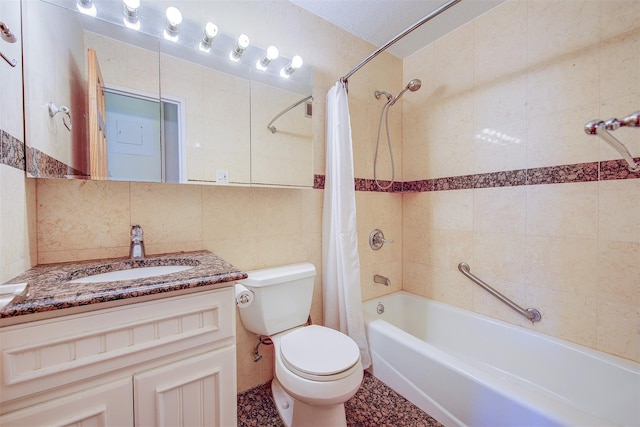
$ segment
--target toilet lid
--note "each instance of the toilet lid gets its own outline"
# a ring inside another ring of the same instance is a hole
[[[280,345],[280,352],[283,362],[288,368],[304,377],[331,376],[348,370],[358,363],[360,359],[360,352],[356,343],[348,336],[338,331],[329,328],[316,325],[311,325],[291,332],[282,337]]]

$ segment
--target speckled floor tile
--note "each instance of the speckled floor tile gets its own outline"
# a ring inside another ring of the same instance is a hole
[[[395,427],[400,426],[423,427],[443,427],[441,424],[371,375],[365,372],[363,382],[356,395],[345,404],[347,423],[348,427]],[[238,427],[284,427],[278,415],[270,391],[270,382],[238,395]]]

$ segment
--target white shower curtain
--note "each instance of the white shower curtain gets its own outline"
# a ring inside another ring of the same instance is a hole
[[[356,226],[356,212],[352,142],[347,92],[344,83],[338,82],[328,91],[326,99],[326,171],[324,197],[322,241],[323,255],[322,261],[324,308],[324,321],[326,326],[339,330],[351,337],[360,347],[362,365],[365,369],[371,365],[362,312],[360,280],[360,266]]]

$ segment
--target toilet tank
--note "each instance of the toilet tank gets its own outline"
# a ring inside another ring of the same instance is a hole
[[[316,271],[314,265],[310,263],[300,263],[247,272],[249,277],[238,282],[253,292],[253,301],[248,307],[239,307],[241,319],[245,328],[257,334],[269,336],[306,323],[310,312]]]

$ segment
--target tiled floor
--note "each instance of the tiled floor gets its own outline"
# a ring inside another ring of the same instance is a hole
[[[421,427],[444,427],[440,423],[402,397],[373,376],[365,372],[365,376],[361,387],[354,397],[345,403],[347,422],[348,427],[396,427],[400,426]],[[238,395],[238,427],[284,427],[278,415],[271,396],[270,382]]]

